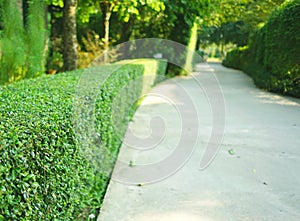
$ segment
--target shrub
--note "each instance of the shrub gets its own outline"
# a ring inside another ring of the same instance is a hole
[[[229,53],[224,62],[224,65],[234,67],[243,70],[254,78],[256,85],[270,91],[277,92],[294,96],[300,97],[300,13],[300,2],[296,0],[292,1],[287,1],[279,8],[272,13],[265,25],[254,33],[250,40],[248,54],[244,56],[236,52]]]
[[[82,75],[82,70],[70,73],[66,73],[26,80],[0,87],[0,220],[87,220],[87,215],[97,213],[106,189],[108,178],[98,170],[94,166],[84,154],[77,140],[72,121],[73,107],[76,86]],[[166,63],[153,60],[144,60],[136,64],[103,66],[99,69],[114,68],[119,68],[104,84],[99,94],[96,107],[96,123],[99,129],[99,133],[107,148],[116,158],[121,142],[119,137],[112,128],[112,101],[119,93],[122,88],[132,80],[147,74],[154,70],[164,75]],[[125,95],[141,93],[142,85],[138,85]],[[130,97],[122,97],[122,100],[130,104]],[[133,109],[129,114],[133,115]],[[124,120],[124,124],[129,122]]]
[[[280,9],[276,10],[270,17],[265,27],[265,41],[266,43],[264,53],[263,68],[274,77],[274,84],[272,88],[272,91],[288,94],[300,97],[300,37],[300,1],[287,1],[287,3],[282,5]]]
[[[247,46],[242,47],[236,48],[228,52],[226,57],[224,61],[223,60],[223,65],[228,67],[238,69],[242,69],[244,66],[248,58],[249,52],[249,50]]]

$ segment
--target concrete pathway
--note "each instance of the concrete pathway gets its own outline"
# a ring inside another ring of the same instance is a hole
[[[250,78],[241,72],[225,68],[216,63],[203,63],[198,66],[194,77],[178,78],[161,83],[146,97],[136,114],[130,128],[132,132],[127,134],[127,141],[123,144],[118,161],[123,165],[117,165],[114,171],[114,178],[110,183],[98,221],[231,221],[241,220],[300,221],[300,100],[265,92],[255,88]],[[226,115],[220,102],[220,110],[213,105],[209,93],[213,93],[207,87],[216,87],[204,80],[215,73],[223,92],[226,109]],[[223,139],[216,157],[205,169],[200,169],[200,164],[207,151],[208,144],[218,143],[219,133],[212,135],[214,131],[222,128],[225,126]],[[151,145],[146,148],[139,148],[143,139],[148,139],[146,143]],[[181,142],[183,136],[186,142],[183,149]],[[225,125],[222,125],[222,117],[225,113]],[[175,168],[180,169],[174,174],[170,175]],[[171,162],[167,160],[176,152]],[[196,108],[197,118],[193,115]],[[216,120],[216,112],[220,119]],[[152,119],[155,115],[160,117]],[[179,106],[184,103],[184,108]],[[214,123],[220,124],[213,127]]]

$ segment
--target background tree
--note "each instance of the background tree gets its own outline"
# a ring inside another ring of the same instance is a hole
[[[280,5],[284,0],[263,0],[259,1],[255,0],[220,0],[220,6],[215,9],[211,17],[204,18],[204,25],[199,31],[199,42],[204,47],[210,44],[214,43],[221,47],[221,52],[224,46],[230,43],[238,46],[242,46],[247,45],[250,37],[255,31],[265,23],[270,15],[274,8]]]
[[[145,9],[149,8],[153,10],[153,11],[157,11],[164,10],[164,5],[162,1],[158,0],[153,1],[137,0],[128,1],[126,0],[104,0],[106,1],[101,1],[100,5],[102,12],[104,24],[105,33],[104,42],[104,50],[107,51],[109,47],[110,25],[110,20],[113,13],[117,13],[117,19],[121,22],[123,22],[123,26],[122,30],[130,30],[130,26],[134,24],[134,21],[142,19],[141,14]],[[129,40],[130,32],[125,31],[125,33],[121,33],[123,40]],[[104,62],[108,61],[107,60],[107,55],[105,52],[104,57]]]
[[[2,0],[0,3],[1,16],[0,21],[2,28],[0,39],[0,83],[12,82],[24,78],[36,77],[44,73],[45,60],[46,56],[46,49],[45,18],[44,1],[28,1],[25,11],[23,7],[24,5],[22,1],[10,0],[12,1]]]
[[[153,18],[155,13],[164,10],[164,5],[163,1],[159,0],[152,1],[148,0],[137,0],[131,1],[123,0],[119,1],[113,0],[86,0],[88,1],[79,0],[78,12],[79,36],[79,41],[85,44],[87,39],[80,40],[87,37],[90,38],[90,31],[94,32],[99,35],[103,45],[103,51],[107,51],[111,44],[118,44],[127,41],[132,37],[134,32],[136,30],[135,24],[145,19]],[[107,61],[107,57],[105,56],[104,60]],[[85,49],[86,49],[86,45],[82,45]],[[94,27],[97,23],[98,27]],[[97,41],[97,38],[92,40]]]
[[[64,71],[68,71],[77,69],[78,55],[78,48],[77,37],[76,20],[76,16],[77,0],[64,0],[63,17],[63,46],[64,44],[63,52],[64,68],[63,66]]]

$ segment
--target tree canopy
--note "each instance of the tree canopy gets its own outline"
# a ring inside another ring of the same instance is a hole
[[[77,67],[85,67],[100,53],[106,50],[111,46],[134,39],[152,37],[168,39],[190,46],[191,37],[197,37],[192,31],[196,24],[198,28],[198,44],[206,45],[213,43],[220,45],[231,43],[241,46],[247,44],[250,35],[267,20],[272,10],[283,2],[283,0],[197,0],[190,1],[184,0],[134,0],[130,1],[124,0],[77,0],[76,11],[76,20],[73,26],[73,33],[67,33],[66,16],[66,0],[46,0],[45,10],[40,10],[40,14],[48,24],[42,29],[49,34],[49,42],[42,39],[38,42],[44,42],[44,51],[42,60],[47,60],[46,70],[51,73],[67,70],[66,65],[73,56],[72,70],[76,67],[74,62],[77,58],[75,51],[71,53],[70,48],[77,48],[79,63]],[[4,13],[0,19],[0,29],[2,33],[0,41],[5,42],[4,36],[11,32],[10,27],[20,27],[20,25],[13,25],[17,18],[23,18],[24,26],[33,12],[28,10],[30,5],[36,4],[34,0],[15,0],[10,5],[7,0],[1,0],[1,8],[7,10],[8,6],[12,12],[22,16],[14,15],[15,20],[10,20],[11,24],[5,21]],[[73,39],[73,45],[78,41],[78,47],[65,44],[66,39]],[[2,55],[6,56],[6,49],[2,47]],[[65,49],[68,45],[70,49]],[[22,70],[26,72],[27,68]]]
[[[224,44],[232,43],[238,46],[242,46],[247,44],[250,36],[253,33],[266,22],[273,10],[284,2],[284,0],[220,0],[218,9],[212,12],[212,16],[208,18],[205,18],[203,25],[199,31],[200,39],[199,39],[201,44],[206,45],[211,43],[215,43],[219,45]]]

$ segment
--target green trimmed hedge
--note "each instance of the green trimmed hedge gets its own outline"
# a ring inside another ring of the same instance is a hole
[[[72,109],[74,101],[75,89],[82,75],[82,70],[53,76],[46,76],[35,79],[24,80],[7,86],[0,87],[0,220],[93,220],[87,217],[93,213],[96,217],[108,184],[108,178],[99,172],[85,157],[76,141],[72,121]],[[158,74],[164,74],[166,69],[166,61],[148,60],[140,61],[136,64],[119,65],[120,69],[112,75],[104,85],[96,106],[96,112],[101,113],[97,115],[97,123],[102,126],[99,132],[106,145],[116,156],[121,143],[120,139],[111,127],[111,102],[122,88],[130,81],[155,70]],[[126,95],[141,93],[142,84]],[[130,96],[123,99],[129,102]]]
[[[223,61],[223,65],[224,65],[231,68],[238,69],[245,66],[247,59],[249,55],[249,50],[248,46],[246,46],[242,47],[236,48],[227,53],[226,59]]]
[[[226,59],[222,62],[226,66],[241,69],[253,77],[255,83],[260,87],[270,91],[300,97],[300,2],[297,0],[292,1],[287,1],[279,8],[274,11],[264,26],[254,33],[249,43],[248,49],[240,48],[234,50],[228,53]]]

